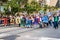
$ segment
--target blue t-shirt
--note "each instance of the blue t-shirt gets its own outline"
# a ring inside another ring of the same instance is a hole
[[[42,19],[43,22],[48,23],[49,19],[48,20],[48,16],[43,16]]]

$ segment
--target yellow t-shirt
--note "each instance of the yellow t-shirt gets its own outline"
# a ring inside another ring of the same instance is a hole
[[[16,21],[15,19],[17,25],[18,24],[20,23],[20,17],[16,17]]]
[[[11,19],[10,22],[12,24],[14,24],[14,19]]]

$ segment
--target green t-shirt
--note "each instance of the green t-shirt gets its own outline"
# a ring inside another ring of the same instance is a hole
[[[55,18],[54,16],[54,21],[58,21],[58,16],[56,16]]]

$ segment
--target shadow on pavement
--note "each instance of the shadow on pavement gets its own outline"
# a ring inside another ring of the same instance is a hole
[[[7,40],[14,40],[18,37],[21,37],[17,35],[10,35],[12,36],[3,37],[5,38],[0,38],[0,39]]]

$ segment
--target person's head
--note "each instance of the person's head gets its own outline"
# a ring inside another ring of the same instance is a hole
[[[59,15],[60,17],[60,14]]]
[[[30,15],[29,18],[30,19],[31,19]]]
[[[49,13],[51,11],[49,8]]]
[[[47,13],[44,13],[44,17],[46,14]]]
[[[54,16],[57,16],[57,13],[55,12]]]
[[[4,18],[6,18],[5,16]]]

